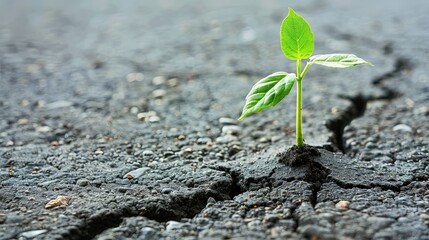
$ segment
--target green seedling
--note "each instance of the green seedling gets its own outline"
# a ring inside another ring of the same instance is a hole
[[[283,20],[280,31],[280,38],[281,48],[285,56],[291,60],[296,60],[296,73],[278,72],[272,74],[258,81],[252,88],[246,98],[246,102],[239,120],[241,120],[252,114],[260,112],[276,105],[285,97],[289,94],[295,82],[297,83],[296,120],[296,145],[300,148],[304,147],[304,140],[302,128],[302,81],[310,66],[314,64],[336,68],[345,68],[365,64],[372,64],[352,54],[334,54],[316,55],[312,56],[314,49],[314,38],[313,33],[309,25],[303,17],[294,12],[293,8],[289,8],[288,16]],[[302,60],[309,58],[304,68],[302,70]]]

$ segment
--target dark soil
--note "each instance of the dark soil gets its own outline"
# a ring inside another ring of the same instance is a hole
[[[305,164],[312,164],[318,156],[322,155],[321,154],[319,150],[315,147],[307,144],[302,148],[297,147],[297,145],[294,145],[285,152],[281,152],[277,154],[279,161],[293,167],[301,166]]]

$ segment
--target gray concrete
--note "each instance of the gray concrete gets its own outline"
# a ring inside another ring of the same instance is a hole
[[[0,5],[0,239],[363,239],[429,239],[429,155],[428,142],[429,91],[428,2],[423,0],[409,1],[346,1],[342,0],[289,2],[281,1],[111,1],[43,1],[31,2],[4,0]],[[277,107],[237,122],[246,94],[257,80],[275,71],[293,71],[295,65],[283,56],[278,43],[279,26],[289,6],[305,17],[315,33],[315,54],[341,52],[354,53],[376,65],[342,70],[312,66],[304,82],[304,131],[306,142],[319,147],[322,154],[312,165],[289,167],[279,162],[277,155],[294,144],[295,92]],[[46,203],[65,195],[66,205],[46,209]],[[340,133],[341,143],[331,141],[334,133]],[[344,149],[344,153],[327,151],[321,148]],[[324,125],[334,122],[332,130]],[[347,96],[355,102],[340,97]]]

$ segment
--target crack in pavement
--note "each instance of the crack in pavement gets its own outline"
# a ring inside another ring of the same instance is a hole
[[[328,150],[336,152],[339,151],[346,153],[345,145],[345,141],[343,136],[345,127],[349,125],[355,119],[365,115],[367,102],[381,100],[390,101],[400,96],[400,92],[383,85],[385,80],[396,77],[399,74],[404,71],[411,71],[412,67],[411,62],[406,58],[401,57],[396,59],[393,70],[387,72],[375,78],[371,81],[374,86],[379,88],[383,91],[381,95],[364,95],[361,93],[351,96],[339,95],[340,98],[349,100],[351,104],[337,116],[328,120],[325,125],[331,133],[328,139],[330,144],[324,147]]]

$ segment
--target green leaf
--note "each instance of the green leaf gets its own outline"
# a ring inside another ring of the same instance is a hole
[[[351,67],[364,64],[368,64],[372,66],[372,64],[360,58],[353,54],[327,54],[325,55],[317,55],[310,57],[309,65],[310,64],[315,64],[336,68],[344,68]]]
[[[250,91],[246,98],[246,102],[239,120],[241,120],[250,115],[255,113],[260,112],[270,107],[277,105],[283,98],[289,94],[292,88],[296,78],[296,75],[292,73],[289,74],[285,72],[276,72],[262,79],[255,84]]]
[[[285,56],[291,60],[295,60],[309,58],[312,54],[314,50],[314,38],[313,33],[309,25],[304,18],[294,12],[293,8],[289,8],[289,12],[287,17],[283,20],[280,31],[280,36],[281,48]]]

